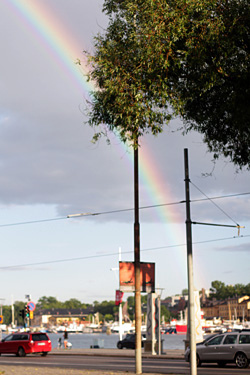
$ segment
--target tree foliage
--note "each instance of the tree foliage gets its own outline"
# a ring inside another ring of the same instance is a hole
[[[44,297],[40,297],[37,304],[37,308],[40,309],[45,309],[60,308],[75,309],[79,308],[83,308],[83,309],[89,306],[89,304],[85,304],[75,298],[72,298],[66,301],[62,302],[57,300],[57,298],[52,296],[46,297],[48,296],[42,296]]]
[[[47,297],[48,296],[42,296],[44,297],[40,297],[37,304],[37,308],[46,309],[58,308],[62,308],[62,303],[58,301],[56,297],[51,296]]]
[[[170,321],[170,320],[172,316],[170,312],[167,308],[166,306],[162,305],[161,306],[161,317],[165,316],[164,317],[165,322],[166,321]]]
[[[250,296],[250,283],[246,285],[241,284],[229,285],[225,285],[225,283],[217,280],[216,280],[211,283],[210,294],[210,299],[214,298],[218,300],[223,300],[227,298],[230,298],[238,296],[238,297],[246,295]]]
[[[104,301],[100,303],[96,301],[94,304],[94,311],[97,312],[101,313],[104,317],[106,315],[110,315],[114,316],[114,313],[117,312],[118,309],[116,305],[115,307],[115,301]]]
[[[88,78],[95,82],[97,88],[92,94],[92,102],[89,114],[89,124],[94,127],[104,124],[111,130],[116,130],[123,141],[132,140],[148,132],[159,134],[167,122],[178,114],[184,121],[185,131],[195,129],[204,135],[204,140],[217,158],[220,153],[229,158],[238,166],[250,166],[250,105],[250,66],[249,62],[250,36],[250,5],[248,0],[105,0],[104,11],[110,19],[105,34],[96,36],[94,43],[94,54],[88,55],[91,70]],[[103,132],[98,131],[96,138]]]

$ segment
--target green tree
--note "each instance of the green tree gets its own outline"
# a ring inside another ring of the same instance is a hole
[[[244,294],[248,295],[249,297],[250,295],[250,283],[246,285],[244,289]]]
[[[12,320],[12,311],[11,306],[6,306],[5,304],[2,308],[3,316],[3,323],[8,325],[11,324]]]
[[[64,308],[73,309],[81,308],[82,306],[82,305],[81,301],[78,300],[74,298],[71,298],[71,299],[64,302],[63,305]]]
[[[165,316],[164,317],[165,321],[170,321],[171,315],[170,311],[168,310],[166,306],[161,305],[161,317]]]
[[[135,298],[134,296],[130,296],[127,298],[128,308],[128,312],[130,320],[132,320],[134,319],[135,309]],[[141,305],[142,307],[147,305],[147,295],[141,295]]]
[[[117,306],[115,306],[115,302],[113,301],[104,301],[100,303],[95,301],[94,306],[94,312],[98,312],[102,314],[103,316],[108,315],[112,315],[114,321],[114,315],[117,310]]]
[[[219,300],[221,299],[225,299],[227,296],[225,283],[224,283],[220,281],[216,280],[211,283],[210,294],[210,298],[215,298]]]
[[[243,296],[243,295],[247,294],[246,291],[246,286],[242,284],[236,284],[235,283],[234,288],[235,295],[239,296]]]
[[[88,55],[91,71],[88,77],[96,83],[97,88],[92,94],[92,101],[89,113],[89,119],[88,123],[95,128],[101,125],[105,124],[109,130],[116,131],[124,142],[128,140],[133,142],[133,145],[137,145],[137,139],[145,133],[150,132],[156,134],[162,131],[162,126],[171,119],[171,114],[167,113],[162,110],[163,106],[167,104],[165,94],[161,89],[162,95],[154,95],[160,88],[153,76],[149,77],[145,75],[147,63],[141,55],[141,44],[145,42],[138,37],[138,29],[134,9],[126,9],[126,5],[131,3],[127,1],[122,2],[110,1],[105,1],[104,6],[104,10],[109,17],[109,25],[104,35],[97,35],[94,44],[95,51],[94,55]],[[103,126],[100,131],[97,131],[94,138],[97,139],[101,135],[106,132]]]
[[[24,323],[22,317],[20,315],[20,311],[24,309],[25,307],[25,303],[21,301],[15,301],[14,306],[14,311],[15,317],[14,315],[14,320],[17,321],[17,325],[21,326]]]
[[[106,322],[109,322],[114,320],[114,318],[112,314],[105,314],[104,318]]]
[[[210,298],[215,298],[219,300],[221,300],[238,296],[249,295],[250,289],[249,284],[245,285],[241,284],[230,285],[226,285],[222,282],[217,280],[211,283],[210,294]]]
[[[56,297],[49,296],[49,297],[44,296],[40,298],[39,299],[37,304],[37,308],[45,309],[58,308],[63,308],[62,303],[57,300]]]
[[[93,55],[88,55],[91,69],[89,78],[95,82],[97,89],[92,94],[92,101],[89,113],[89,124],[95,127],[104,124],[111,130],[116,130],[123,141],[136,139],[145,133],[159,134],[164,125],[176,115],[181,116],[184,121],[186,131],[194,129],[202,133],[209,148],[217,158],[220,153],[230,158],[239,167],[250,166],[250,88],[250,62],[249,55],[250,5],[248,0],[166,0],[105,0],[104,11],[109,18],[109,23],[104,35],[99,35],[95,38]],[[96,133],[95,139],[105,132],[105,128]]]

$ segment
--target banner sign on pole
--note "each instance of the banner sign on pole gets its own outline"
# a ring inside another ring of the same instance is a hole
[[[119,262],[119,269],[120,287],[120,291],[127,292],[135,292],[135,277],[134,262]],[[151,293],[155,291],[155,263],[146,263],[140,262],[140,278],[141,292]]]
[[[203,335],[201,317],[200,300],[198,291],[194,291],[195,312],[195,331],[196,343],[204,341],[203,340]]]
[[[118,290],[116,290],[116,292],[115,305],[118,306],[122,303],[122,301],[124,293],[122,291]]]

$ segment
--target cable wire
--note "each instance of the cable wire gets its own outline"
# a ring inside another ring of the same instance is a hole
[[[203,191],[199,188],[191,181],[189,182],[202,194],[218,209],[233,222],[239,227],[239,224],[228,214],[219,206],[214,202],[213,203],[213,199],[208,197]]]
[[[71,258],[61,259],[48,261],[29,263],[17,265],[6,266],[0,267],[0,270],[4,270],[22,267],[38,266],[39,265],[51,264],[67,262],[83,260],[90,259],[100,258],[112,256],[117,256],[117,252],[113,253],[109,253],[100,255],[94,255],[86,256]],[[245,235],[229,237],[222,238],[216,239],[205,240],[201,241],[193,242],[193,245],[209,243],[213,242],[217,242],[236,239],[250,237],[250,233],[249,235]],[[141,249],[141,252],[154,251],[158,250],[174,248],[186,246],[186,242],[182,244],[168,245],[159,247],[155,247],[151,248]],[[130,250],[128,251],[123,251],[123,255],[126,254],[130,254],[134,252]]]
[[[92,213],[88,213],[80,215],[76,214],[77,215],[68,215],[64,217],[53,218],[47,219],[43,219],[30,221],[11,223],[4,224],[0,224],[0,228],[5,227],[17,226],[20,225],[35,224],[39,223],[55,221],[71,219],[77,216],[97,216],[109,214],[119,213],[131,211],[134,211],[134,208],[126,208],[128,209],[123,209],[108,211]],[[241,193],[228,195],[218,196],[210,198],[208,196],[207,198],[191,200],[190,203],[195,203],[209,200],[222,199],[228,198],[245,195],[250,195],[250,192],[244,192],[246,193]],[[147,209],[157,208],[159,207],[177,205],[186,203],[185,199],[180,201],[167,203],[151,205],[139,207],[140,210]],[[239,225],[236,223],[235,221],[236,225]],[[196,187],[194,184],[193,185]],[[232,220],[231,218],[229,217]]]

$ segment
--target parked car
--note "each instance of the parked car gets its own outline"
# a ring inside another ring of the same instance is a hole
[[[133,349],[135,349],[135,334],[133,333],[128,333],[123,340],[118,341],[117,346],[118,349],[128,348]],[[146,335],[142,334],[142,347],[144,347],[144,342],[146,339]]]
[[[162,331],[163,334],[177,334],[176,328],[174,327],[169,327],[171,328],[167,328]]]
[[[224,366],[228,363],[235,363],[238,368],[244,368],[248,367],[250,358],[250,332],[230,332],[232,333],[219,334],[207,339],[202,343],[196,344],[197,366],[199,366],[203,363],[208,362],[217,362],[219,366]],[[185,355],[185,359],[188,363],[190,360],[190,348],[187,348]]]
[[[4,338],[0,343],[0,355],[8,353],[15,354],[18,356],[22,357],[28,354],[35,353],[39,353],[45,357],[49,351],[50,352],[52,348],[51,341],[46,333],[36,332],[37,333],[22,332],[18,332],[9,335]]]

